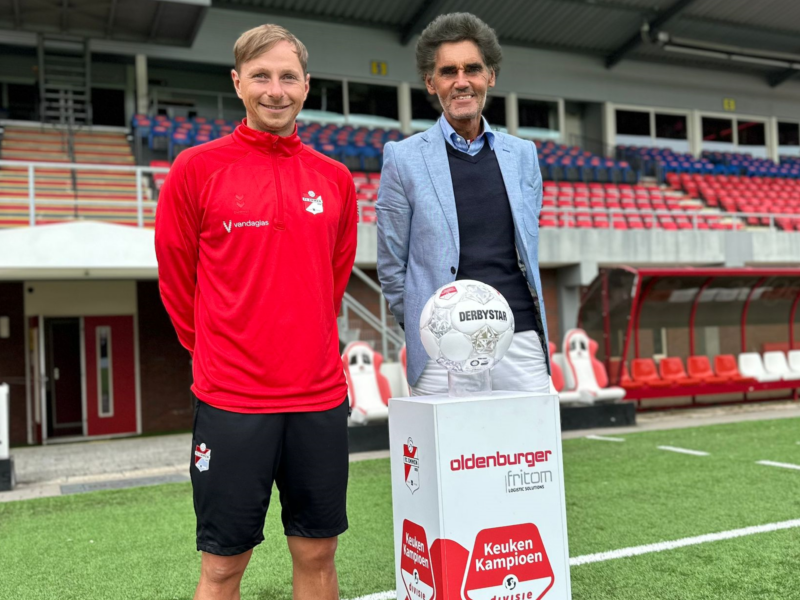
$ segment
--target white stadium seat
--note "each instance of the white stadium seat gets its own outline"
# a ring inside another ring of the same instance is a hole
[[[782,380],[796,380],[800,379],[800,373],[793,371],[787,362],[786,355],[781,351],[772,351],[764,353],[764,362],[766,373],[779,375]]]
[[[349,343],[345,348],[342,356],[352,411],[350,419],[351,423],[360,425],[375,421],[381,421],[388,419],[388,403],[391,393],[388,380],[379,372],[383,357],[372,349],[367,343],[358,341]]]
[[[738,358],[739,370],[742,376],[753,378],[760,382],[772,382],[781,380],[781,375],[766,372],[760,354],[753,352],[741,353]]]
[[[793,372],[800,373],[800,350],[790,350],[788,354],[788,361],[789,367]]]
[[[618,387],[607,387],[607,377],[604,366],[594,356],[597,349],[597,343],[590,339],[583,329],[573,329],[568,331],[564,339],[562,359],[565,363],[564,374],[567,389],[575,389],[586,404],[593,404],[597,402],[613,402],[621,400],[625,395],[625,389]],[[598,373],[603,377],[603,386],[598,380]]]

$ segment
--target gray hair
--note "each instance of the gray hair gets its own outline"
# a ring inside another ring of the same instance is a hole
[[[429,24],[422,33],[416,45],[416,55],[417,69],[424,82],[426,76],[432,73],[435,68],[436,56],[439,46],[445,43],[455,43],[467,40],[474,42],[480,51],[484,62],[488,68],[498,76],[502,59],[502,50],[495,31],[483,21],[471,13],[462,13],[441,14]]]

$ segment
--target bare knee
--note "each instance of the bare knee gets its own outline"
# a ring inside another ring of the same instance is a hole
[[[333,567],[335,554],[338,544],[338,538],[312,538],[290,537],[288,539],[290,552],[295,565],[307,570],[325,570]]]
[[[202,577],[209,583],[215,585],[223,586],[238,582],[241,578],[248,563],[250,555],[250,552],[241,555],[231,556],[219,556],[208,554],[203,554],[202,567]]]

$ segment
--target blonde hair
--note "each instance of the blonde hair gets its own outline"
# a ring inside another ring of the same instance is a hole
[[[242,64],[251,60],[270,50],[275,44],[281,41],[286,41],[294,45],[304,74],[307,73],[308,52],[304,44],[286,29],[278,25],[272,24],[265,24],[244,32],[238,39],[234,46],[235,70],[239,71]]]

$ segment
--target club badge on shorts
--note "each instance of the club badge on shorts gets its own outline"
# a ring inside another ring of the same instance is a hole
[[[419,458],[417,454],[418,447],[414,446],[412,438],[409,438],[407,443],[403,447],[403,457],[405,482],[412,494],[418,490],[420,485],[419,478]]]
[[[196,446],[194,454],[195,456],[195,466],[200,472],[209,470],[211,452],[210,448],[207,448],[205,443],[202,443]]]

